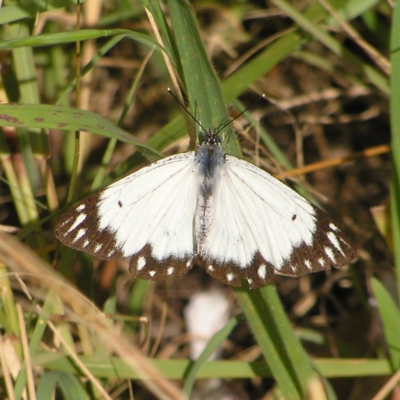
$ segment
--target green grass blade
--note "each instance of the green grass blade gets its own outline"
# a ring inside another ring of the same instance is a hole
[[[54,398],[55,391],[58,385],[63,393],[65,399],[70,400],[80,399],[85,400],[89,398],[84,389],[80,381],[75,376],[70,373],[60,372],[50,371],[52,372],[47,372],[42,375],[37,387],[37,398],[44,400],[50,400]]]
[[[394,372],[400,368],[400,310],[391,296],[380,281],[375,278],[372,278],[372,285],[378,307],[380,317],[381,317],[383,325],[385,337],[390,355],[391,364]]]
[[[150,37],[144,34],[125,29],[110,29],[106,30],[88,29],[82,30],[57,33],[42,34],[35,36],[28,36],[2,41],[0,44],[0,50],[7,50],[25,47],[52,46],[59,44],[74,43],[78,41],[86,41],[118,35],[123,35],[128,38],[152,47],[159,47],[159,45]]]
[[[180,77],[182,76],[182,65],[181,67],[178,51],[173,35],[166,19],[163,7],[159,1],[155,0],[145,1],[147,0],[142,0],[143,5],[150,11],[154,19],[162,38],[164,45],[164,50],[168,56],[170,61],[175,67]]]
[[[183,81],[186,87],[191,112],[200,122],[207,131],[210,129],[216,129],[228,121],[228,115],[227,110],[219,82],[213,70],[205,52],[198,30],[197,23],[193,13],[184,2],[174,0],[170,0],[169,4],[171,19],[181,62],[183,73]],[[229,152],[233,154],[240,154],[240,150],[235,135],[229,135],[231,129],[228,125],[220,135],[228,140],[226,144]]]
[[[393,373],[390,363],[386,358],[378,359],[340,359],[325,358],[313,360],[317,368],[326,378],[343,378],[389,376]],[[209,361],[202,365],[197,375],[197,379],[211,379],[215,378],[226,379],[246,379],[272,377],[272,374],[267,364],[263,361],[255,361],[251,362],[232,360],[225,360],[221,361]],[[104,357],[82,355],[78,357],[97,378],[115,378],[140,379],[140,373],[129,368],[119,357]],[[76,367],[71,359],[61,352],[52,352],[43,350],[32,357],[33,364],[47,369],[70,372],[76,372]],[[184,379],[185,374],[193,361],[183,359],[176,360],[156,359],[145,359],[152,365],[165,377],[172,380]]]
[[[208,342],[202,353],[197,360],[190,364],[188,369],[185,374],[186,379],[183,387],[183,391],[185,395],[189,398],[198,373],[201,368],[215,351],[218,349],[223,341],[228,338],[228,337],[239,322],[239,318],[232,318],[225,326],[216,333],[213,336]]]
[[[400,204],[400,112],[400,105],[400,17],[400,7],[394,7],[394,13],[392,22],[391,43],[391,67],[392,69],[390,87],[391,85],[390,110],[392,142],[391,144],[392,154],[392,173],[391,196],[391,205],[393,245],[397,280],[398,293],[400,293]]]
[[[51,0],[40,2],[32,0],[18,2],[15,4],[3,4],[1,8],[0,19],[0,25],[17,21],[28,18],[35,18],[39,13],[70,6],[78,3],[76,0]],[[79,2],[84,4],[86,0],[83,0]]]
[[[293,331],[277,295],[274,285],[268,285],[260,290],[235,289],[238,300],[264,356],[265,360],[285,398],[298,399],[304,398],[307,392],[307,383],[314,374],[310,360],[299,342],[295,336]]]
[[[223,82],[224,95],[227,101],[231,101],[246,90],[254,83],[263,76],[281,61],[288,57],[293,52],[308,41],[306,39],[296,32],[287,34],[269,46],[253,59],[248,62],[237,71],[226,79]]]

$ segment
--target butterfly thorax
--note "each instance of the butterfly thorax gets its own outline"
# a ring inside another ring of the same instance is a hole
[[[221,167],[224,163],[225,152],[221,147],[221,139],[217,134],[210,132],[205,137],[203,144],[198,149],[196,153],[196,160],[198,169],[200,188],[200,192],[202,196],[207,197],[211,196],[217,185],[221,170]]]

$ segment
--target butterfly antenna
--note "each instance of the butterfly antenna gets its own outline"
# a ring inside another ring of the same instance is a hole
[[[230,120],[221,127],[220,127],[216,133],[218,134],[220,132],[227,126],[237,119],[243,114],[251,108],[262,99],[264,99],[266,98],[265,94],[262,94],[260,97],[247,107],[238,114],[237,116]]]
[[[181,101],[175,96],[170,88],[167,88],[167,89],[169,93],[173,98],[182,108],[199,126],[204,132],[207,132],[200,122],[196,119],[193,115]]]

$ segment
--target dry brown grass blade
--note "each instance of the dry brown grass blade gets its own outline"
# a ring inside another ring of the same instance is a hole
[[[352,154],[348,156],[334,158],[329,160],[321,161],[315,163],[309,164],[303,167],[290,170],[280,174],[275,175],[278,179],[282,179],[289,176],[296,176],[336,166],[343,164],[343,163],[353,161],[357,159],[375,156],[386,153],[390,152],[390,145],[381,145],[379,146],[372,147],[357,153]]]

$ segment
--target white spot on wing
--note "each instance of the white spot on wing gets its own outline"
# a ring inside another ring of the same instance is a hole
[[[325,264],[325,260],[322,258],[320,258],[319,257],[318,262],[323,268]]]
[[[329,240],[337,250],[341,252],[344,256],[344,253],[341,247],[337,238],[334,233],[330,232],[326,234]]]
[[[86,248],[90,243],[91,242],[87,239],[86,239],[82,246],[82,247]]]
[[[86,229],[79,229],[73,241],[71,242],[73,243],[77,241],[81,238],[86,234]]]
[[[79,214],[72,225],[70,227],[67,232],[68,233],[72,232],[77,227],[86,219],[87,215],[83,213],[81,214]]]
[[[207,267],[208,271],[212,271],[210,272],[214,271],[214,269],[212,265],[210,265]]]
[[[250,278],[248,279],[247,280],[250,286],[253,282],[254,281]]]
[[[95,247],[94,251],[97,252],[103,247],[103,244],[99,243],[97,243]]]
[[[334,254],[331,248],[327,247],[324,247],[325,254],[330,258],[332,262],[335,262],[335,259]]]
[[[186,263],[186,267],[189,268],[190,267],[192,262],[192,258],[190,258]]]
[[[334,231],[339,231],[339,228],[331,222],[329,225],[330,228]]]
[[[69,217],[69,218],[62,222],[59,226],[62,227],[69,223],[71,221],[72,217]]]
[[[146,257],[140,256],[137,261],[137,270],[139,271],[143,269],[146,264],[146,259],[144,258]]]
[[[262,264],[259,267],[257,272],[260,279],[265,280],[266,276],[266,265]]]
[[[290,266],[290,267],[293,272],[296,272],[297,270],[297,266],[293,265]]]
[[[153,271],[149,271],[149,275],[152,277],[154,277],[156,273],[156,271],[152,270]]]
[[[230,273],[229,272],[226,276],[227,279],[230,283],[234,278],[234,274]]]
[[[76,211],[80,212],[84,210],[86,207],[86,205],[84,204],[80,204],[76,209]]]
[[[115,249],[111,249],[109,253],[108,252],[108,257],[110,257],[114,254],[116,250]]]
[[[173,275],[172,274],[174,271],[174,267],[169,267],[167,270],[167,274],[169,275]]]
[[[312,266],[309,260],[305,260],[304,263],[309,270],[312,270]]]

